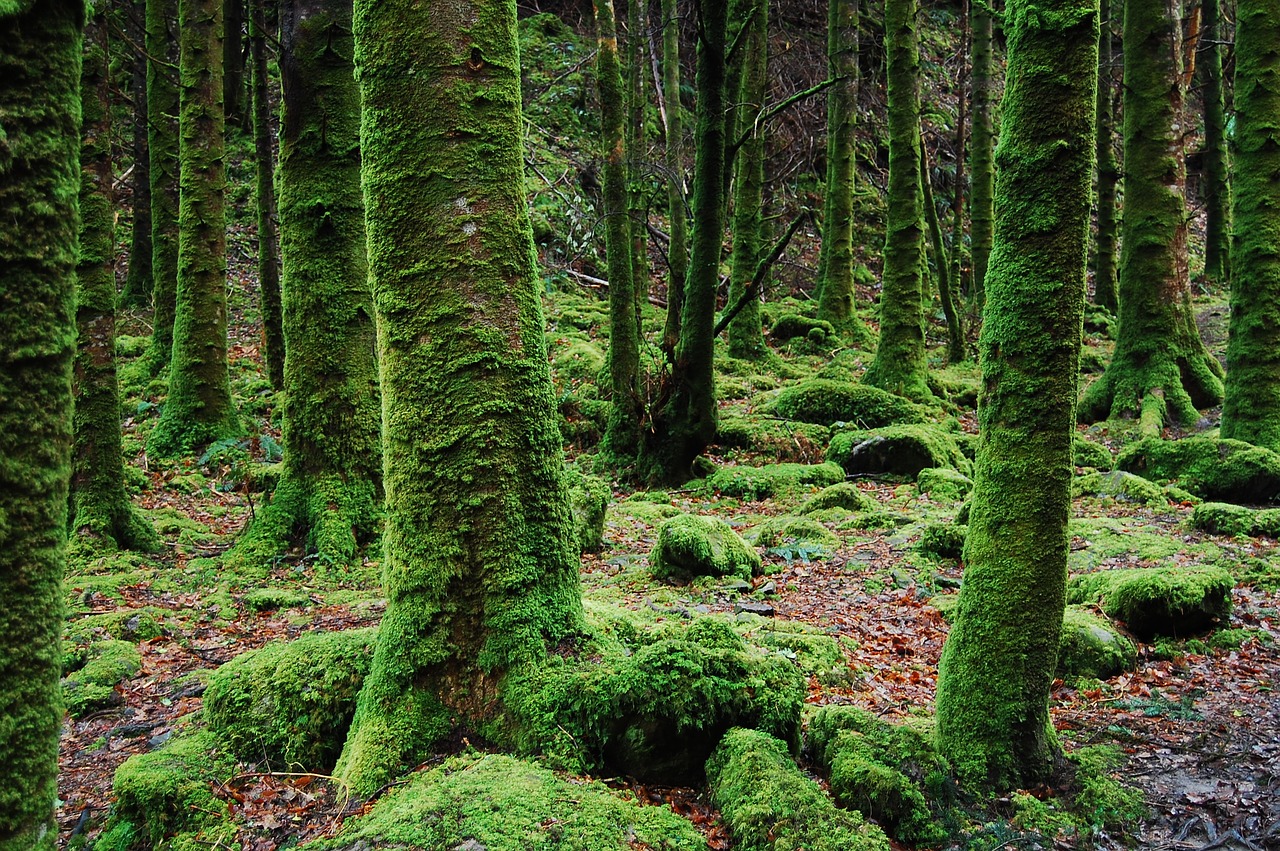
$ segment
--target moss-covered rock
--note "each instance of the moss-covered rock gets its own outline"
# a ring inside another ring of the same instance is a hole
[[[830,438],[830,429],[824,425],[726,413],[719,418],[717,429],[717,442],[721,447],[746,449],[771,455],[776,461],[805,461],[814,457],[819,457]]]
[[[584,474],[570,467],[566,469],[566,479],[575,534],[580,552],[596,552],[602,547],[606,511],[611,494],[606,482],[594,476]]]
[[[971,492],[973,485],[972,479],[954,468],[923,468],[917,476],[917,487],[922,494],[927,494],[936,500],[961,501]]]
[[[1080,606],[1070,606],[1065,609],[1057,670],[1059,676],[1106,678],[1134,668],[1137,660],[1136,648],[1128,638],[1120,634],[1109,621]]]
[[[356,697],[370,666],[377,631],[375,627],[349,631],[307,634],[292,642],[268,644],[258,650],[239,655],[216,670],[210,679],[204,701],[205,713],[212,728],[236,757],[249,762],[263,761],[282,769],[297,765],[308,771],[326,771],[335,763],[354,714]]]
[[[958,559],[962,557],[968,530],[967,526],[954,523],[930,523],[923,528],[916,546],[917,551],[929,557],[939,559]]]
[[[802,422],[829,425],[839,422],[851,423],[861,428],[875,428],[895,424],[928,423],[929,417],[926,409],[892,393],[869,385],[823,379],[811,379],[784,389],[773,404],[773,412],[781,417]]]
[[[827,460],[836,463],[847,473],[885,473],[915,478],[925,468],[950,468],[967,475],[972,471],[971,462],[965,456],[955,435],[936,426],[926,425],[899,425],[864,431],[839,432],[833,437],[827,451]]]
[[[807,500],[797,509],[797,513],[803,515],[811,515],[817,512],[835,508],[851,512],[869,511],[878,508],[878,504],[873,497],[865,493],[852,483],[842,482],[825,488]]]
[[[752,618],[743,623],[736,623],[735,628],[749,643],[774,652],[794,661],[804,676],[815,676],[822,683],[848,683],[850,670],[838,640],[823,630],[799,621],[776,620],[765,618]]]
[[[692,515],[681,515],[665,521],[659,529],[658,539],[649,557],[650,568],[656,578],[677,582],[686,582],[697,576],[736,576],[746,579],[761,572],[762,564],[759,554],[742,539],[727,522],[718,518]]]
[[[1178,485],[1205,499],[1236,503],[1268,503],[1280,500],[1280,454],[1241,441],[1206,437],[1190,437],[1179,440],[1144,439],[1121,452],[1116,462],[1117,468],[1157,481],[1175,480]]]
[[[606,364],[605,354],[599,345],[589,340],[577,339],[562,348],[553,350],[552,362],[553,376],[559,384],[578,382],[596,383]]]
[[[253,611],[269,611],[299,607],[310,605],[311,600],[309,595],[301,591],[292,589],[275,587],[262,587],[252,589],[244,594],[243,601],[246,607]]]
[[[793,492],[812,486],[826,486],[844,481],[845,471],[835,464],[828,463],[815,465],[784,463],[766,465],[761,467],[743,466],[723,466],[707,478],[707,485],[724,495],[753,500],[758,500]]]
[[[467,754],[450,759],[434,769],[414,775],[409,783],[383,797],[366,817],[348,820],[339,836],[310,846],[325,851],[365,851],[372,848],[406,848],[505,851],[576,849],[584,851],[629,851],[638,847],[679,851],[706,849],[706,841],[691,824],[664,806],[643,806],[629,796],[618,795],[599,782],[561,777],[546,768],[502,754]]]
[[[1227,503],[1205,502],[1195,507],[1191,520],[1192,527],[1204,531],[1217,534],[1255,536],[1263,536],[1271,538],[1280,538],[1280,509],[1252,509]]]
[[[813,340],[816,335],[816,341],[820,343],[836,336],[835,328],[830,322],[814,319],[794,313],[787,313],[777,317],[770,329],[770,335],[776,342],[783,342],[797,338],[804,338]]]
[[[1214,566],[1198,565],[1151,568],[1106,570],[1074,577],[1068,582],[1068,604],[1100,604],[1107,616],[1124,622],[1133,634],[1144,640],[1160,635],[1179,637],[1205,631],[1225,620],[1230,610],[1233,579],[1225,570]]]
[[[64,677],[61,684],[64,702],[69,713],[76,718],[95,710],[123,702],[115,688],[141,671],[141,656],[136,646],[130,642],[118,640],[108,640],[92,644],[85,653],[85,663],[79,670],[71,672]]]
[[[1086,495],[1110,498],[1117,501],[1143,504],[1153,506],[1167,506],[1169,498],[1161,486],[1143,477],[1121,470],[1114,470],[1107,472],[1095,472],[1073,478],[1071,485],[1072,496],[1077,497]]]
[[[719,809],[734,839],[736,848],[748,851],[888,851],[889,844],[881,829],[866,823],[859,814],[837,808],[817,784],[803,774],[789,755],[784,743],[758,731],[735,728],[726,735],[706,767],[713,802]]]
[[[1073,464],[1078,467],[1086,467],[1101,470],[1110,470],[1113,464],[1113,458],[1109,449],[1105,446],[1076,433],[1073,437],[1072,449],[1073,459]]]
[[[781,516],[770,518],[755,529],[755,543],[757,547],[773,548],[798,547],[820,548],[827,554],[840,546],[840,538],[816,520],[809,517]]]

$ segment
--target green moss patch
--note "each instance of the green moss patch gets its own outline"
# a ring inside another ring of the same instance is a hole
[[[686,582],[697,576],[735,576],[746,579],[761,572],[762,564],[759,554],[741,538],[727,522],[718,518],[692,515],[681,515],[665,521],[659,529],[658,539],[649,557],[650,568],[656,578],[677,582]]]
[[[965,499],[972,489],[974,483],[970,477],[953,468],[924,468],[917,475],[917,487],[922,494],[927,494],[935,500],[956,502]]]
[[[895,424],[928,423],[929,417],[926,409],[892,393],[869,385],[820,379],[811,379],[784,389],[773,404],[773,412],[781,417],[804,422],[828,425],[840,422],[854,424],[860,428],[875,428]]]
[[[61,684],[64,701],[68,712],[76,718],[95,710],[121,703],[120,695],[115,690],[117,686],[141,671],[141,656],[136,646],[130,642],[118,640],[108,640],[95,643],[88,648],[84,655],[84,666],[64,677]]]
[[[802,773],[790,756],[784,743],[758,731],[735,728],[726,735],[706,768],[713,802],[719,808],[739,851],[889,851],[888,839],[879,828],[867,823],[858,813],[838,808],[816,783]]]
[[[608,484],[597,477],[584,474],[572,468],[566,468],[566,478],[574,530],[580,552],[595,552],[602,548],[606,511],[611,494]]]
[[[292,608],[305,607],[312,604],[310,596],[302,591],[276,587],[253,588],[244,595],[243,600],[245,606],[251,610],[261,612]]]
[[[1131,632],[1144,641],[1158,635],[1178,637],[1204,632],[1227,618],[1231,603],[1230,592],[1235,583],[1229,574],[1217,566],[1193,566],[1105,570],[1072,578],[1068,585],[1068,602],[1074,604],[1100,604],[1107,616],[1124,622]]]
[[[842,509],[848,512],[857,512],[878,509],[878,503],[873,497],[865,493],[852,483],[842,482],[825,488],[802,504],[797,511],[798,514],[807,515],[830,509]]]
[[[787,313],[779,316],[774,320],[770,329],[770,335],[775,341],[783,342],[798,338],[804,338],[817,343],[821,343],[836,336],[835,328],[830,322],[810,318],[802,315],[791,313]]]
[[[1071,481],[1072,497],[1078,497],[1086,495],[1109,498],[1118,501],[1157,506],[1167,506],[1169,499],[1163,488],[1154,482],[1137,475],[1120,470],[1107,472],[1096,472],[1076,477]]]
[[[211,727],[238,758],[250,762],[266,761],[269,765],[284,770],[326,771],[335,763],[354,714],[356,697],[371,663],[377,628],[308,634],[292,642],[269,644],[260,649],[239,655],[216,670],[209,682],[203,705]]]
[[[765,465],[761,467],[741,466],[722,467],[707,478],[707,485],[723,495],[752,500],[758,500],[789,493],[815,486],[826,486],[842,482],[845,478],[845,473],[838,465],[828,463],[815,465],[785,463]]]
[[[809,517],[780,516],[769,519],[755,529],[755,546],[776,550],[793,550],[801,548],[809,550],[809,558],[816,554],[828,555],[841,545],[839,537],[816,520]]]
[[[1134,668],[1137,660],[1136,648],[1128,638],[1120,634],[1110,621],[1081,606],[1068,606],[1065,611],[1058,661],[1058,675],[1064,677],[1108,678]]]
[[[971,472],[972,464],[964,455],[956,436],[939,427],[927,425],[899,425],[864,431],[839,432],[833,437],[827,451],[827,460],[837,464],[847,473],[893,474],[915,479],[925,468],[950,468],[967,475]]]
[[[1073,455],[1073,464],[1078,467],[1093,468],[1099,470],[1110,470],[1113,464],[1113,458],[1110,449],[1077,433],[1073,435],[1072,451]]]
[[[958,559],[962,557],[968,531],[968,526],[952,523],[930,523],[923,528],[915,549],[920,553],[933,559]]]
[[[1280,499],[1280,454],[1241,441],[1198,437],[1170,441],[1148,438],[1123,450],[1115,463],[1118,468],[1156,481],[1175,480],[1178,485],[1205,499],[1236,503],[1271,503]]]
[[[797,461],[819,456],[830,439],[830,428],[822,425],[765,418],[758,415],[748,416],[725,414],[718,421],[717,444],[727,448],[739,448],[767,454],[779,461]]]
[[[1227,503],[1205,502],[1195,507],[1191,520],[1192,527],[1206,532],[1230,535],[1263,536],[1271,538],[1280,538],[1280,509],[1252,509]]]

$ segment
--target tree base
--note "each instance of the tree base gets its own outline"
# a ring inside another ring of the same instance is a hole
[[[1199,409],[1218,405],[1223,400],[1222,367],[1212,355],[1203,351],[1192,355],[1166,354],[1149,357],[1139,365],[1138,358],[1117,353],[1102,376],[1086,389],[1077,408],[1078,419],[1082,422],[1094,422],[1104,419],[1138,418],[1140,434],[1145,437],[1158,437],[1166,424],[1189,426],[1200,420]]]

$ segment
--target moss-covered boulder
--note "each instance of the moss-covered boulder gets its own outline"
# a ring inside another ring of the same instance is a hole
[[[593,341],[582,339],[577,339],[562,346],[552,346],[552,367],[553,375],[560,384],[579,382],[597,383],[606,363],[605,351]]]
[[[1131,641],[1120,633],[1110,621],[1083,607],[1069,605],[1065,611],[1058,661],[1057,674],[1062,677],[1082,677],[1107,678],[1135,668],[1137,659],[1136,649]]]
[[[1095,472],[1073,478],[1071,486],[1072,497],[1089,496],[1109,498],[1117,501],[1156,506],[1167,506],[1169,499],[1164,489],[1158,484],[1140,476],[1121,470],[1114,470],[1107,472]]]
[[[718,421],[717,442],[721,447],[746,449],[767,454],[777,461],[804,461],[821,456],[823,449],[829,441],[831,431],[829,427],[816,424],[726,413]]]
[[[804,502],[797,511],[798,514],[807,515],[830,509],[842,509],[849,512],[857,512],[877,509],[879,504],[871,495],[865,493],[852,483],[842,482],[825,488]]]
[[[1078,467],[1091,468],[1098,470],[1110,470],[1113,464],[1113,457],[1109,449],[1105,446],[1076,433],[1073,437],[1072,449],[1073,453],[1073,464]]]
[[[580,552],[596,552],[602,547],[606,511],[611,494],[609,486],[600,478],[582,473],[570,467],[565,470],[574,529]]]
[[[718,807],[734,841],[734,847],[743,851],[888,851],[890,846],[886,836],[878,827],[868,824],[858,813],[838,808],[819,786],[798,768],[783,742],[755,730],[735,729],[726,734],[706,767],[712,802]]]
[[[876,428],[893,424],[925,423],[929,421],[928,410],[902,397],[870,385],[824,379],[811,379],[784,389],[773,403],[773,413],[787,419],[826,425],[842,422],[854,424],[861,428]]]
[[[1271,503],[1280,501],[1280,454],[1241,441],[1206,437],[1189,437],[1178,440],[1145,439],[1123,450],[1116,461],[1117,468],[1157,481],[1175,480],[1178,485],[1205,499],[1234,503]]]
[[[926,468],[951,468],[968,475],[973,467],[963,453],[957,436],[939,427],[930,425],[898,425],[863,431],[838,432],[832,439],[827,452],[827,460],[836,463],[848,474],[870,473],[898,475],[914,479]]]
[[[816,520],[809,517],[780,516],[770,518],[755,529],[755,543],[757,547],[799,549],[807,550],[809,556],[817,554],[828,555],[841,545],[839,537]]]
[[[451,849],[455,851],[523,851],[527,849],[578,849],[585,851],[629,851],[638,847],[679,851],[703,851],[707,842],[690,823],[664,806],[644,806],[628,795],[617,794],[600,782],[561,777],[546,768],[507,755],[471,753],[449,759],[436,768],[414,775],[406,785],[385,795],[365,817],[348,819],[338,837],[307,846],[322,851],[367,851],[374,848]]]
[[[826,486],[841,482],[845,479],[845,473],[838,465],[829,463],[812,465],[804,464],[782,463],[757,467],[741,465],[722,467],[706,479],[707,485],[723,495],[752,500],[758,500],[789,493],[816,486]]]
[[[105,640],[90,645],[84,655],[84,665],[78,670],[68,673],[63,679],[61,685],[67,711],[74,717],[79,717],[98,709],[118,704],[123,701],[115,688],[141,671],[141,656],[137,647],[130,642],[118,640]]]
[[[821,342],[836,336],[835,328],[830,322],[819,320],[793,313],[786,313],[777,317],[770,329],[770,335],[775,341],[782,342],[797,338],[805,338],[817,342]]]
[[[755,549],[747,544],[727,522],[718,518],[693,515],[680,515],[664,522],[659,528],[658,538],[649,557],[650,570],[656,578],[674,582],[687,582],[698,576],[736,576],[745,580],[761,572],[763,562]]]
[[[339,755],[354,713],[356,697],[371,663],[377,629],[367,629],[307,634],[292,642],[274,643],[240,655],[218,668],[211,677],[204,698],[204,709],[212,730],[217,733],[236,757],[248,762],[264,761],[275,767],[301,766],[303,770],[323,772],[331,768]]]
[[[968,526],[954,523],[929,523],[922,529],[920,537],[916,545],[916,550],[925,556],[936,559],[958,559],[962,557],[968,531]]]
[[[1124,622],[1134,635],[1145,641],[1157,635],[1179,637],[1207,631],[1226,619],[1230,611],[1233,580],[1229,573],[1219,567],[1206,565],[1105,570],[1073,577],[1068,584],[1068,604],[1099,604],[1108,617]]]
[[[1217,534],[1255,536],[1263,536],[1275,539],[1280,537],[1280,509],[1252,509],[1227,503],[1206,502],[1194,507],[1190,525],[1199,530]]]
[[[936,500],[951,501],[962,501],[973,489],[973,482],[970,477],[953,468],[925,468],[918,473],[916,481],[920,493],[927,494]]]

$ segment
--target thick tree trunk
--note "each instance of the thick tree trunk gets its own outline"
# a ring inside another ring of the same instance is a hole
[[[646,103],[645,86],[646,54],[648,18],[646,0],[627,0],[626,83],[626,166],[628,185],[628,213],[630,224],[631,249],[629,253],[633,268],[635,322],[639,330],[641,311],[649,296],[648,235],[646,164],[647,137],[645,125]]]
[[[74,443],[71,487],[72,529],[76,534],[108,541],[112,547],[151,550],[159,544],[153,529],[131,504],[124,487],[120,406],[116,369],[115,209],[110,141],[109,56],[105,21],[98,15],[87,25],[81,81],[82,126],[80,206],[81,221],[79,257],[76,269],[76,288],[78,343],[74,369]]]
[[[0,5],[0,115],[4,116],[5,140],[0,157],[0,333],[0,469],[0,598],[5,601],[0,627],[0,763],[0,851],[54,851],[58,830],[54,820],[59,732],[64,717],[60,687],[63,575],[72,433],[71,374],[76,335],[73,292],[78,226],[77,213],[82,5],[79,0],[27,0]]]
[[[282,323],[278,238],[276,231],[275,162],[269,113],[269,85],[267,68],[265,0],[251,0],[250,25],[252,64],[252,104],[256,170],[256,193],[260,292],[265,362],[272,387],[278,390],[284,386],[285,345]]]
[[[168,366],[172,352],[178,257],[178,187],[179,169],[177,119],[179,108],[178,67],[170,62],[177,59],[175,31],[171,25],[176,17],[176,0],[146,0],[147,100],[147,117],[151,207],[153,300],[154,307],[152,341],[148,356],[153,371],[158,372]]]
[[[1091,421],[1107,417],[1139,416],[1142,433],[1155,436],[1167,421],[1190,425],[1200,417],[1196,408],[1214,405],[1222,400],[1221,367],[1201,342],[1191,303],[1187,258],[1187,220],[1185,206],[1185,162],[1182,128],[1183,94],[1179,0],[1125,0],[1124,145],[1125,182],[1119,283],[1120,309],[1116,349],[1104,375],[1088,387],[1080,406],[1081,420]]]
[[[972,189],[971,214],[971,247],[973,266],[971,293],[974,307],[973,314],[980,320],[983,314],[984,290],[989,255],[992,249],[994,212],[994,129],[993,116],[995,81],[992,55],[993,39],[993,12],[988,2],[976,2],[972,10],[972,115],[973,123],[971,141]]]
[[[937,705],[939,742],[964,785],[1001,791],[1032,787],[1049,779],[1060,751],[1048,713],[1049,692],[1055,672],[1065,598],[1074,406],[1081,339],[1093,147],[1097,0],[1010,0],[1007,7],[1008,77],[998,158],[997,217],[980,351],[983,386],[976,479],[964,560],[966,567],[955,625],[946,643],[940,669]]]
[[[1219,0],[1202,0],[1202,48],[1199,65],[1203,83],[1202,91],[1205,129],[1203,171],[1201,177],[1206,214],[1205,249],[1205,282],[1216,285],[1226,285],[1231,277],[1230,251],[1231,217],[1231,199],[1227,144],[1223,66],[1222,26]]]
[[[245,0],[223,0],[224,37],[222,44],[223,92],[224,112],[227,122],[239,127],[246,127],[244,104],[245,78],[245,54],[243,48],[243,35],[245,20]]]
[[[550,647],[582,630],[577,550],[567,500],[559,432],[556,425],[521,151],[520,81],[514,0],[356,0],[354,30],[362,109],[361,142],[370,270],[377,317],[386,458],[383,587],[388,600],[373,661],[337,773],[361,795],[375,791],[403,765],[412,766],[452,729],[496,735],[504,674],[514,666],[543,659]]]
[[[145,0],[132,0],[126,15],[133,44],[130,48],[131,63],[130,92],[134,102],[132,128],[132,228],[126,280],[120,296],[120,305],[127,307],[145,306],[151,302],[153,287],[152,267],[153,259],[148,138],[147,71],[148,60],[141,46],[145,44]]]
[[[957,363],[965,359],[964,333],[961,313],[958,306],[955,284],[952,279],[948,256],[944,242],[941,224],[932,189],[932,178],[925,144],[922,136],[920,146],[921,183],[923,192],[923,202],[929,227],[940,302],[943,310],[948,330],[948,362]],[[927,291],[922,298],[922,309],[932,303]]]
[[[1280,231],[1280,130],[1275,119],[1280,113],[1280,6],[1279,0],[1239,0],[1237,11],[1235,96],[1236,120],[1234,155],[1235,175],[1233,199],[1235,233],[1232,243],[1231,315],[1226,392],[1222,420],[1222,436],[1236,438],[1280,451],[1280,315],[1280,243],[1275,235]]]
[[[667,309],[661,345],[669,360],[673,358],[679,338],[681,312],[689,259],[688,244],[688,218],[684,172],[683,108],[680,91],[680,23],[675,0],[662,0],[662,72],[664,95],[667,104],[665,134],[665,164],[667,172],[669,229]]]
[[[222,0],[179,0],[181,71],[179,131],[180,157],[178,272],[174,326],[173,354],[169,372],[169,392],[159,422],[149,438],[148,451],[161,457],[177,455],[241,433],[241,425],[231,398],[228,370],[225,209],[224,205],[225,155],[221,68],[222,46]]]
[[[1114,313],[1118,311],[1117,250],[1117,187],[1120,176],[1114,145],[1114,108],[1113,29],[1111,0],[1101,0],[1100,7],[1099,52],[1099,73],[1096,110],[1097,138],[1097,232],[1095,266],[1095,302]]]
[[[916,19],[918,8],[917,0],[886,0],[885,15],[888,90],[889,170],[887,228],[880,310],[880,335],[876,355],[864,378],[866,383],[912,399],[923,400],[932,398],[928,386],[922,305],[924,257],[924,215],[920,169],[920,113],[918,37]]]

